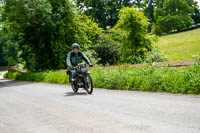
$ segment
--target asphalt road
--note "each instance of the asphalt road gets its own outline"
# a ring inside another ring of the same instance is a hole
[[[4,79],[3,78],[3,75],[8,71],[0,71],[0,80]]]
[[[63,85],[30,82],[6,80],[0,80],[0,133],[200,133],[200,96],[180,95],[166,94],[142,92],[119,91],[115,90],[95,89],[93,95],[88,95],[83,91],[75,95],[69,86]]]

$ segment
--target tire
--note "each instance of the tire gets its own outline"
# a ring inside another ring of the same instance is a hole
[[[86,77],[86,81],[87,83],[85,89],[86,90],[88,94],[92,94],[93,92],[93,82],[92,78],[90,74],[89,73]]]
[[[77,93],[79,88],[72,82],[71,81],[72,90],[75,92],[73,93]]]

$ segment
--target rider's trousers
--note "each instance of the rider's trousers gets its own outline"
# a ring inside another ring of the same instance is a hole
[[[77,70],[70,70],[72,74],[72,77],[70,78],[75,79],[76,71]]]

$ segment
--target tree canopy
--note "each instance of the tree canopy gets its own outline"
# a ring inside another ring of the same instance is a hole
[[[153,24],[153,33],[161,35],[165,33],[177,32],[186,29],[195,23],[195,24],[200,23],[200,10],[197,4],[194,0],[0,0],[1,5],[0,10],[0,65],[14,65],[17,63],[25,63],[25,68],[32,71],[39,71],[53,69],[62,69],[66,67],[65,59],[69,51],[71,51],[71,45],[76,42],[80,44],[82,49],[89,58],[95,63],[99,65],[111,65],[121,63],[139,63],[144,62],[147,54],[152,52],[152,42],[148,34],[151,30]]]
[[[21,51],[21,55],[22,59],[26,62],[26,67],[33,70],[44,69],[49,69],[60,68],[64,67],[64,59],[66,55],[66,52],[70,49],[71,43],[75,41],[74,39],[75,33],[75,26],[74,22],[75,20],[75,16],[73,11],[72,4],[67,0],[59,0],[61,1],[53,0],[5,0],[4,2],[5,4],[3,14],[2,12],[3,17],[3,21],[8,21],[5,25],[9,25],[12,31],[16,33],[19,43],[19,47]]]
[[[156,20],[154,27],[154,32],[158,34],[165,32],[168,33],[172,31],[179,31],[192,25],[194,22],[190,15],[191,14],[192,14],[194,10],[195,4],[194,0],[158,0],[157,3],[157,8],[155,9],[154,16]]]
[[[131,4],[131,0],[115,0],[117,1],[109,0],[77,0],[77,5],[80,9],[84,9],[84,13],[87,15],[92,16],[95,21],[102,27],[105,28],[108,26],[109,27],[113,27],[116,23],[118,19],[118,12],[122,7],[123,6],[130,6]]]
[[[143,58],[146,52],[151,50],[152,45],[147,33],[147,28],[149,23],[142,10],[132,7],[125,7],[121,9],[119,13],[119,20],[117,23],[116,28],[118,28],[124,31],[125,37],[124,35],[123,50],[123,55],[125,60],[123,61],[127,62],[136,63],[138,58]]]

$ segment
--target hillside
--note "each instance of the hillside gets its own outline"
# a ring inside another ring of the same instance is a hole
[[[168,35],[160,37],[158,42],[156,45],[160,47],[162,52],[168,56],[169,60],[187,60],[196,59],[196,58],[192,56],[196,55],[200,55],[200,29],[197,29],[193,30],[180,33]]]

